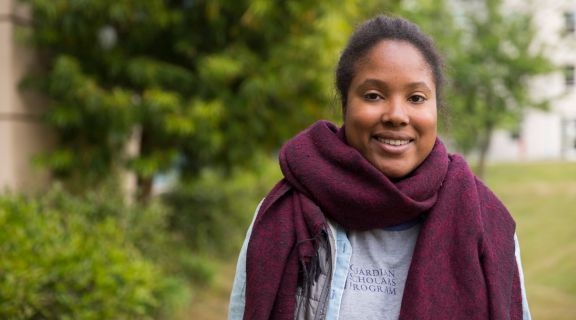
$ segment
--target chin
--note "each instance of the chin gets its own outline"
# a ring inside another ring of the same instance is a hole
[[[393,168],[395,169],[389,168],[379,168],[380,171],[389,178],[392,179],[399,179],[407,175],[412,171],[410,170],[403,169]]]

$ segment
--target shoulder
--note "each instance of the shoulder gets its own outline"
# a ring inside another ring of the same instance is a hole
[[[465,160],[460,155],[454,154],[450,154],[450,166],[448,176],[446,182],[447,185],[445,190],[447,194],[444,198],[457,202],[465,212],[461,212],[469,222],[474,223],[482,230],[480,232],[490,232],[495,229],[508,233],[512,232],[511,239],[515,228],[515,224],[513,219],[507,208],[498,196],[478,177],[474,174]]]
[[[479,178],[474,178],[480,206],[479,217],[478,217],[481,224],[482,232],[482,247],[485,254],[489,252],[495,253],[499,251],[501,255],[508,255],[515,250],[514,238],[516,226],[514,219],[505,205],[497,195]]]
[[[485,223],[496,223],[513,229],[515,228],[515,221],[505,205],[497,195],[481,180],[477,177],[475,177],[476,184],[481,207],[482,218]]]
[[[276,184],[266,196],[260,204],[257,211],[258,213],[260,210],[265,211],[273,205],[285,195],[290,191],[291,187],[289,183],[284,179],[282,179]]]

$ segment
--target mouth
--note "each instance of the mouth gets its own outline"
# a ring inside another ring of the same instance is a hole
[[[413,139],[392,139],[379,137],[375,137],[377,141],[384,144],[394,146],[401,146],[406,145],[413,141]]]

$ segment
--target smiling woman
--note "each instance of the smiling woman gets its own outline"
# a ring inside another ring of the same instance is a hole
[[[229,307],[229,319],[529,319],[514,221],[502,203],[471,171],[462,157],[448,152],[437,135],[437,113],[443,80],[441,59],[431,40],[413,24],[401,18],[378,16],[362,24],[351,37],[339,60],[336,72],[336,84],[341,99],[344,123],[341,127],[325,121],[319,121],[287,142],[280,151],[280,167],[284,176],[259,205],[240,254]]]
[[[371,163],[386,175],[392,178],[403,177],[420,165],[432,150],[436,139],[436,106],[435,85],[432,71],[420,51],[407,41],[385,40],[380,42],[370,50],[362,63],[358,63],[355,76],[348,90],[347,100],[344,108],[345,134],[347,142],[356,149]]]

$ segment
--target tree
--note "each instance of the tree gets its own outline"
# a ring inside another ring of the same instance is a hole
[[[478,174],[483,175],[486,158],[494,129],[507,125],[517,126],[522,117],[523,110],[531,107],[546,108],[546,102],[536,101],[529,91],[529,82],[533,77],[552,71],[552,64],[544,54],[542,47],[538,48],[534,46],[535,30],[530,12],[505,10],[501,0],[487,0],[480,3],[483,7],[482,14],[468,14],[469,29],[471,37],[465,40],[467,58],[456,61],[454,72],[453,90],[465,93],[455,100],[454,109],[458,116],[464,120],[465,125],[460,127],[456,136],[462,146],[467,147],[471,141],[477,143],[479,153]]]
[[[81,189],[99,182],[103,177],[120,170],[133,170],[138,178],[138,193],[143,200],[150,196],[154,176],[177,166],[185,178],[193,177],[207,166],[227,169],[249,163],[253,155],[261,150],[270,151],[315,119],[329,116],[329,106],[332,99],[332,68],[354,20],[349,18],[363,14],[354,1],[343,5],[338,1],[291,1],[159,0],[139,1],[117,0],[85,1],[57,0],[19,0],[30,6],[32,14],[31,43],[44,56],[45,74],[31,76],[27,84],[38,88],[50,98],[51,107],[45,118],[59,133],[59,148],[44,157],[43,162],[53,169],[56,176],[74,188]],[[130,143],[133,149],[132,153],[125,151]]]
[[[509,10],[501,0],[449,1],[424,1],[405,2],[404,13],[422,26],[424,30],[433,36],[446,58],[448,84],[445,93],[445,102],[450,114],[445,127],[447,134],[459,150],[466,154],[477,150],[479,159],[475,171],[479,176],[483,176],[487,154],[489,149],[493,131],[498,128],[507,127],[513,129],[517,128],[522,117],[523,111],[528,108],[546,108],[546,101],[536,101],[529,91],[529,82],[533,77],[552,71],[552,64],[544,53],[544,48],[536,46],[534,40],[536,33],[529,6],[525,4],[519,10]]]

